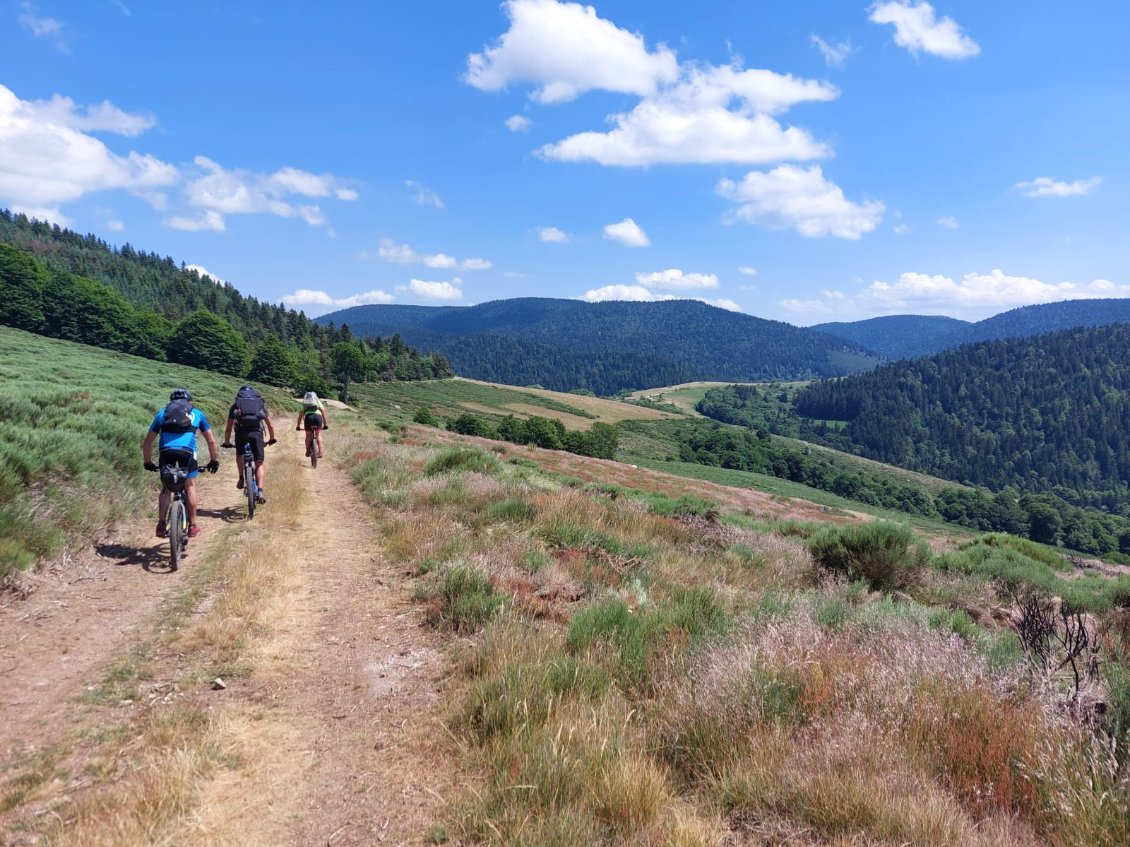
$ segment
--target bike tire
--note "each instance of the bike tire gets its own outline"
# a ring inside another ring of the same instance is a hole
[[[252,519],[254,515],[258,493],[257,486],[255,480],[255,468],[254,461],[245,461],[244,467],[245,475],[245,491],[247,500],[248,514],[248,520]]]
[[[318,461],[317,448],[317,444],[313,443],[311,446],[310,457],[311,468],[316,468]]]
[[[170,546],[170,571],[176,571],[187,540],[185,530],[186,516],[184,504],[179,498],[174,497],[170,504],[167,522],[167,530]]]

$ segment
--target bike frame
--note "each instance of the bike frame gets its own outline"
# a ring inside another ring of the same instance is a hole
[[[188,479],[187,472],[178,465],[168,466],[168,473],[161,472],[163,488],[170,492],[171,498],[165,520],[166,534],[170,543],[170,569],[174,571],[178,569],[180,557],[188,546],[188,532],[189,528],[187,491],[185,486]]]

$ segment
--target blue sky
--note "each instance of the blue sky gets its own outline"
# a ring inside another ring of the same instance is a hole
[[[1076,297],[1130,297],[1126,150],[1130,147],[1130,66],[1124,42],[1130,14],[1127,2],[839,0],[563,3],[556,0],[435,0],[431,2],[160,2],[136,0],[0,0],[0,205],[194,265],[254,296],[320,314],[345,306],[381,302],[462,305],[519,296],[625,299],[693,298],[798,325],[907,313],[978,319],[1018,306]]]

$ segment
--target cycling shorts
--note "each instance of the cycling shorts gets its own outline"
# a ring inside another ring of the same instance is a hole
[[[322,415],[318,412],[307,412],[304,417],[304,424],[305,428],[315,430],[324,428],[324,423]]]
[[[259,430],[239,431],[237,428],[235,436],[235,446],[237,454],[242,455],[245,442],[250,445],[252,455],[256,462],[263,462],[265,455],[263,432]]]
[[[166,481],[165,467],[177,466],[187,471],[186,476],[190,479],[195,478],[199,472],[196,454],[192,451],[180,449],[163,449],[159,451],[158,461],[162,482]]]

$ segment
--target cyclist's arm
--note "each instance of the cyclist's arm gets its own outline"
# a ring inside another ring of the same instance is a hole
[[[223,439],[224,443],[231,443],[231,436],[234,424],[234,419],[229,416],[227,420]]]
[[[212,429],[210,428],[202,432],[209,449],[210,459],[213,461],[218,461],[219,457],[219,449]]]
[[[323,424],[323,428],[328,427],[328,421],[327,408],[325,404],[320,402],[320,407]]]
[[[304,409],[299,411],[296,421],[296,429],[301,429],[302,427],[304,415]]]
[[[152,447],[157,438],[157,433],[150,429],[146,434],[141,446],[144,463],[150,463],[152,458]]]
[[[264,421],[266,424],[270,439],[275,440],[275,433],[272,421],[269,413],[265,413]]]

